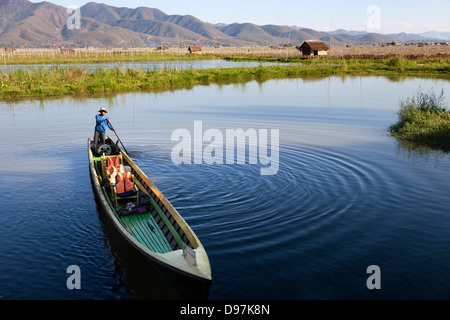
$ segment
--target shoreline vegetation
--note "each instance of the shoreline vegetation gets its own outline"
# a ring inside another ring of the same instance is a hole
[[[175,67],[147,69],[125,68],[119,64],[113,68],[101,67],[91,68],[73,65],[65,66],[41,66],[37,68],[27,67],[5,71],[0,71],[0,100],[8,100],[21,97],[43,97],[48,96],[118,92],[166,89],[174,89],[215,83],[245,82],[254,80],[259,81],[265,81],[271,79],[309,77],[316,78],[339,75],[346,76],[370,75],[387,76],[404,76],[433,77],[450,79],[450,58],[443,59],[409,60],[399,57],[387,59],[307,59],[300,62],[280,65],[249,67],[179,70]]]
[[[450,111],[445,104],[444,90],[438,95],[433,91],[426,93],[419,91],[415,95],[400,102],[400,109],[398,113],[398,121],[389,127],[389,133],[400,140],[418,145],[441,150],[446,152],[450,151]]]

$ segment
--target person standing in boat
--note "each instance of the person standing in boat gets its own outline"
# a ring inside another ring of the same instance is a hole
[[[96,118],[96,122],[94,138],[94,150],[97,150],[97,147],[105,144],[107,126],[113,131],[115,132],[114,128],[110,125],[109,118],[106,117],[107,111],[105,108],[101,108],[95,118]]]

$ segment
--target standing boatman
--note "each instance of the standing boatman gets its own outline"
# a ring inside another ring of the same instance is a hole
[[[107,126],[113,131],[115,132],[114,128],[110,125],[109,118],[106,117],[107,110],[105,108],[101,108],[95,118],[96,118],[96,122],[94,138],[94,150],[97,150],[99,140],[100,142],[100,146],[104,145],[105,143],[106,135],[105,133],[107,128],[105,127]]]

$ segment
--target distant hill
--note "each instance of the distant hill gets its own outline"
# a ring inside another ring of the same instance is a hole
[[[269,44],[284,44],[288,43],[297,44],[305,41],[314,39],[323,41],[330,45],[362,44],[374,44],[392,42],[393,38],[379,34],[364,33],[358,34],[334,34],[313,30],[314,29],[283,26],[271,25],[258,26],[253,24],[247,23],[241,24],[236,23],[229,25],[216,26],[217,29],[230,36],[242,39],[254,43],[262,45]]]
[[[403,33],[387,34],[372,34],[372,39],[379,40],[377,37],[382,36],[390,38],[396,41],[403,42],[415,42],[426,41],[430,42],[442,40],[450,40],[450,32],[436,32],[432,31],[418,34]],[[362,31],[349,31],[342,29],[333,31],[329,34],[345,36],[350,35],[358,35],[362,37],[367,36],[369,33]]]
[[[235,23],[224,27],[218,27],[217,29],[229,36],[233,38],[236,38],[250,42],[258,44],[267,44],[269,43],[274,44],[280,42],[276,38],[267,33],[260,27],[254,24],[248,23],[239,24]]]
[[[426,32],[418,35],[428,39],[434,39],[450,41],[450,32],[439,32],[429,31],[431,32]]]
[[[83,45],[110,46],[122,43],[129,45],[141,46],[146,45],[146,41],[147,35],[102,23],[101,21],[82,16],[81,21],[81,30],[68,30],[67,25],[67,21],[70,16],[67,12],[66,8],[52,4],[48,2],[32,3],[26,0],[0,0],[0,46],[25,47],[42,47]]]
[[[338,30],[331,32],[322,32],[307,28],[271,25],[260,26],[250,23],[218,24],[214,25],[200,20],[190,15],[169,15],[158,9],[145,7],[131,8],[110,6],[105,4],[90,2],[80,8],[81,18],[81,29],[68,30],[67,21],[70,15],[66,8],[48,2],[34,3],[27,0],[0,0],[0,47],[8,46],[15,47],[48,47],[63,46],[67,47],[82,46],[109,47],[140,47],[166,45],[180,45],[184,46],[193,44],[208,45],[283,45],[289,43],[299,46],[303,41],[313,39],[325,41],[328,45],[365,44],[374,44],[390,42],[411,37],[402,35],[384,35],[372,33]],[[448,39],[450,35],[442,33],[440,37]],[[436,36],[436,34],[423,35],[423,37]]]

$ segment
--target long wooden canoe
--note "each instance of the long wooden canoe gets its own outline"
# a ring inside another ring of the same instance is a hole
[[[147,203],[147,211],[142,214],[130,215],[123,215],[123,207],[116,204],[108,179],[104,176],[102,157],[93,152],[92,140],[88,138],[88,146],[90,170],[90,174],[94,191],[98,197],[100,204],[122,236],[144,256],[159,265],[172,270],[184,276],[209,283],[212,281],[210,264],[206,251],[193,231],[177,211],[157,188],[124,151],[109,137],[106,142],[111,148],[111,155],[122,154],[123,163],[134,176],[134,182],[139,192],[140,202],[136,201],[136,207],[142,206],[141,203]],[[107,155],[103,154],[104,161]]]

